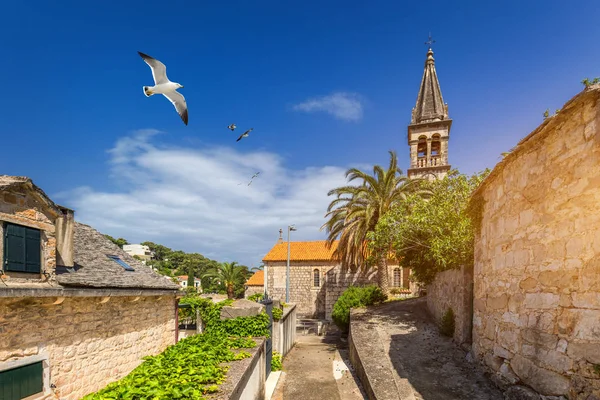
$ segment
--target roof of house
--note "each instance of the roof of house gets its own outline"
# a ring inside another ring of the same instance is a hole
[[[188,276],[186,275],[180,275],[182,276],[177,276],[177,278],[181,281],[186,281],[188,280]],[[196,277],[194,277],[195,282],[196,281],[200,281],[200,279]]]
[[[23,187],[32,192],[36,195],[39,200],[57,215],[61,213],[60,209],[64,208],[54,203],[46,194],[43,190],[33,183],[31,179],[27,177],[20,176],[0,175],[0,191],[18,187]]]
[[[248,286],[264,286],[264,272],[263,270],[259,270],[251,276],[244,285]]]
[[[338,242],[337,240],[332,243],[331,247],[328,246],[328,242],[325,240],[318,241],[290,242],[290,261],[335,261],[333,254],[337,248]],[[270,251],[264,256],[263,261],[287,261],[287,253],[288,245],[287,241],[282,243],[276,243]]]
[[[142,263],[135,259],[109,240],[102,234],[91,227],[82,223],[74,222],[74,268],[61,268],[61,273],[57,274],[57,281],[61,286],[99,288],[122,288],[178,290],[179,286]],[[115,255],[132,267],[135,271],[127,271],[107,255]]]

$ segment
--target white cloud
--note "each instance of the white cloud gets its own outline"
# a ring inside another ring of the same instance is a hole
[[[358,121],[362,119],[363,113],[363,108],[360,97],[357,93],[336,92],[329,95],[311,98],[299,104],[294,105],[293,109],[297,111],[312,112],[324,111],[339,119],[347,121]]]
[[[260,151],[245,153],[226,147],[188,148],[162,146],[156,142],[158,131],[144,130],[118,140],[110,151],[110,174],[118,182],[112,190],[98,190],[91,187],[81,187],[53,196],[75,209],[77,221],[89,224],[101,232],[125,238],[132,242],[153,241],[175,249],[198,252],[220,261],[236,261],[254,267],[277,241],[279,229],[294,223],[299,230],[293,233],[292,240],[320,240],[325,238],[325,232],[319,231],[330,199],[326,196],[329,189],[345,184],[345,167],[325,166],[295,170],[287,169],[282,158],[276,154]],[[247,185],[252,175],[258,171],[262,172],[251,185]]]

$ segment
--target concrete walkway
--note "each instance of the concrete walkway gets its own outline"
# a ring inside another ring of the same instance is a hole
[[[366,309],[353,310],[351,328],[353,342],[370,384],[377,398],[386,399],[459,400],[465,399],[476,400],[502,400],[503,395],[483,374],[474,364],[467,361],[465,352],[454,345],[451,339],[440,335],[437,327],[431,320],[426,307],[425,298],[411,300],[390,302],[383,305]]]
[[[347,344],[340,341],[338,332],[332,332],[324,337],[313,335],[298,335],[296,345],[286,357],[283,363],[283,371],[271,400],[360,400],[364,399],[358,379],[354,377],[349,363]]]

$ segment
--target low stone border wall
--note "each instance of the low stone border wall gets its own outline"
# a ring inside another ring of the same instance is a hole
[[[369,400],[399,400],[398,391],[390,366],[385,364],[388,362],[388,356],[378,336],[377,332],[372,324],[365,320],[360,319],[364,314],[364,310],[351,310],[350,323],[350,332],[348,336],[349,346],[350,360],[358,375]]]
[[[284,357],[293,347],[296,341],[296,324],[297,322],[296,305],[289,305],[288,307],[284,307],[281,319],[273,324],[273,350],[278,352]]]
[[[219,393],[206,397],[211,400],[223,400],[227,399],[232,400],[261,400],[265,398],[266,366],[266,352],[265,339],[257,339],[257,347],[250,349],[241,349],[244,351],[249,351],[252,355],[252,357],[229,363],[230,368],[227,374],[226,380],[220,387]]]

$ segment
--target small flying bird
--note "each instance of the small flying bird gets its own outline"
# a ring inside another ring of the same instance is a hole
[[[253,181],[253,179],[259,176],[260,174],[260,172],[256,172],[251,178],[250,181],[247,186],[250,186]]]
[[[252,128],[251,128],[245,132],[241,135],[240,135],[236,141],[236,142],[241,140],[241,139],[249,136],[249,133],[254,129]]]
[[[186,101],[183,95],[177,92],[176,90],[185,86],[175,82],[171,82],[167,77],[166,72],[166,66],[158,60],[152,57],[138,51],[139,54],[146,63],[150,66],[155,84],[153,87],[143,86],[143,91],[147,98],[155,94],[163,94],[174,106],[186,126],[188,123],[188,111]]]
[[[234,131],[237,127],[235,123],[231,124],[228,126],[228,130],[229,129],[232,131]]]

